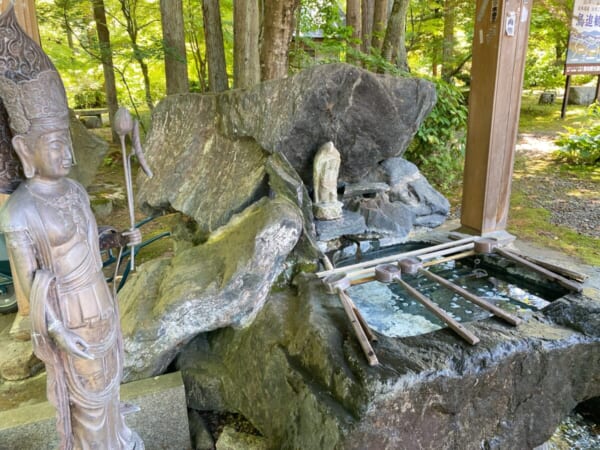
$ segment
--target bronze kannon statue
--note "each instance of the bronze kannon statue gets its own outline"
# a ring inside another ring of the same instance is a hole
[[[103,276],[96,223],[90,208],[86,192],[78,183],[66,177],[72,163],[72,151],[67,104],[63,84],[54,66],[38,45],[29,38],[18,25],[11,5],[0,17],[0,95],[8,112],[13,146],[21,163],[25,180],[19,184],[0,212],[0,228],[5,234],[14,281],[24,293],[29,304],[19,306],[30,310],[32,339],[35,354],[45,363],[47,372],[47,393],[49,400],[57,409],[57,425],[62,449],[143,449],[143,442],[125,423],[119,396],[123,355],[118,306]],[[11,186],[20,173],[10,165],[4,175],[14,178],[1,182],[5,186]],[[142,236],[132,232],[131,241],[137,244]]]

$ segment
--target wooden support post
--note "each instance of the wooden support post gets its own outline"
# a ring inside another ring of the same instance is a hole
[[[35,3],[34,0],[17,0],[14,7],[17,19],[21,27],[36,43],[40,44],[40,39],[38,25],[36,15]],[[6,10],[9,7],[11,0],[0,0],[0,8],[2,12]]]
[[[477,5],[473,46],[473,62],[471,86],[469,97],[469,114],[461,222],[466,229],[477,234],[482,234],[506,229],[510,197],[510,189],[518,124],[527,43],[532,4],[532,0],[477,0]]]

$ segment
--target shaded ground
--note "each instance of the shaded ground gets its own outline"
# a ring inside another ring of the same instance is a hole
[[[554,136],[547,134],[523,134],[519,136],[513,181],[513,192],[525,194],[533,204],[550,212],[549,220],[551,224],[568,227],[583,235],[600,238],[600,172],[595,179],[582,179],[579,174],[564,170],[558,170],[551,153],[557,149],[553,142]]]

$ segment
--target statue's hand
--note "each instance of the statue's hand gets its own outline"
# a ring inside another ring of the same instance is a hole
[[[94,359],[92,355],[88,352],[89,346],[86,341],[71,331],[67,329],[59,322],[55,322],[48,327],[48,333],[59,347],[71,355],[90,360]]]
[[[138,245],[142,243],[142,236],[141,231],[137,228],[132,229],[134,230],[128,230],[124,232],[121,233],[122,236],[127,238],[128,240],[127,246],[132,247],[136,245]]]

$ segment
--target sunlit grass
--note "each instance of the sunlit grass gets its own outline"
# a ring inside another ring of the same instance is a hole
[[[560,119],[562,103],[562,97],[557,97],[555,103],[542,105],[538,104],[539,97],[539,93],[525,92],[522,97],[521,111],[519,125],[520,132],[539,133],[551,133],[564,132],[566,127],[578,127],[589,123],[591,119],[586,115],[587,107],[578,105],[568,105],[564,119]]]
[[[550,211],[534,206],[529,196],[522,192],[514,191],[511,197],[511,202],[508,231],[514,234],[520,239],[533,242],[542,246],[561,251],[586,263],[595,266],[600,266],[600,239],[582,235],[567,227],[550,224]]]

